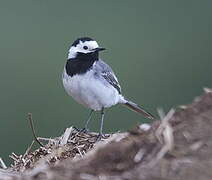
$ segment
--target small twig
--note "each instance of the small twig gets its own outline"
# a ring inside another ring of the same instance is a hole
[[[0,160],[0,166],[4,169],[8,168],[7,167],[1,157]]]
[[[161,120],[164,119],[165,115],[165,114],[164,110],[160,107],[158,107],[157,110],[159,116]]]
[[[83,155],[80,149],[78,148],[80,147],[76,147],[81,157],[83,157]]]
[[[60,141],[60,145],[63,145],[67,144],[69,138],[73,130],[73,128],[71,127],[69,128],[67,128],[62,136]]]
[[[157,153],[156,158],[151,161],[150,162],[150,166],[154,166],[157,162],[163,158],[167,152],[172,150],[174,146],[174,142],[173,129],[169,122],[169,121],[172,117],[175,112],[174,109],[171,109],[166,116],[164,112],[162,109],[158,109],[158,112],[161,119],[161,123],[159,127],[157,129],[155,133],[156,136],[161,143],[164,144],[160,151]],[[162,139],[163,136],[163,141]]]
[[[175,112],[175,110],[173,109],[170,110],[166,116],[163,110],[164,109],[158,108],[158,109],[158,113],[161,119],[161,123],[159,127],[158,128],[155,133],[160,143],[163,143],[162,139],[162,135],[161,137],[162,133],[164,136],[164,133],[169,133],[170,136],[169,137],[171,138],[169,142],[173,142],[173,139],[172,134],[174,133],[170,133],[171,131],[169,130],[172,130],[171,126],[168,121],[170,120]],[[164,138],[165,139],[167,136],[164,137]],[[168,131],[165,131],[166,130]]]
[[[24,154],[24,157],[28,155],[33,146],[35,141],[33,140],[30,146],[29,146]]]
[[[33,135],[34,139],[40,146],[44,147],[44,146],[38,139],[36,135],[33,122],[32,115],[31,113],[28,113],[28,119],[30,123],[30,125]]]
[[[49,138],[37,137],[38,140],[43,141],[52,142],[56,144],[56,142],[57,144],[59,140],[56,138],[52,139],[54,138]]]
[[[8,156],[15,161],[16,162],[17,162],[19,158],[13,151],[11,155]]]

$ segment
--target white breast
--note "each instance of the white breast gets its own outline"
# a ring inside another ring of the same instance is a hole
[[[122,97],[115,88],[110,85],[109,83],[107,84],[98,79],[94,76],[94,72],[91,70],[87,72],[84,74],[79,75],[75,75],[72,77],[68,76],[64,69],[63,78],[63,84],[65,89],[67,93],[71,96],[79,103],[85,105],[85,106],[94,110],[101,110],[102,107],[109,107],[118,103]]]

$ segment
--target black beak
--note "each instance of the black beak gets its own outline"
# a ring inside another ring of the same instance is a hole
[[[92,50],[96,52],[102,51],[107,49],[100,47],[96,48]]]

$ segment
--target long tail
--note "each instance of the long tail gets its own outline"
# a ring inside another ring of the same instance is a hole
[[[128,101],[128,100],[123,104],[126,106],[130,109],[136,112],[141,114],[145,117],[151,119],[155,119],[155,117],[153,115],[146,111],[138,105],[131,101]]]

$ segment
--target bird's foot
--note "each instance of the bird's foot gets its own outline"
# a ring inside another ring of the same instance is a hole
[[[108,134],[99,133],[97,136],[96,142],[97,141],[99,141],[103,139],[106,139],[111,136]]]
[[[100,141],[103,137],[104,139],[104,134],[100,133],[96,136],[96,141]]]
[[[73,128],[79,133],[88,133],[89,131],[89,129],[87,128],[83,128],[81,129],[74,126]]]
[[[88,128],[85,127],[85,128],[80,129],[80,132],[85,133],[89,133],[90,132]]]
[[[80,129],[74,126],[73,125],[73,129],[75,129],[78,133],[80,130]]]

